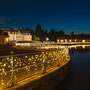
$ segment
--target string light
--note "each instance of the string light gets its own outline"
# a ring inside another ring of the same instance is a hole
[[[58,61],[60,60],[60,64],[63,62],[65,62],[65,57],[63,56],[67,56],[68,61],[69,60],[68,55],[68,50],[66,47],[65,49],[59,50],[49,50],[45,52],[41,52],[40,54],[32,55],[23,55],[13,56],[13,64],[14,62],[13,66],[14,70],[13,73],[14,71],[14,76],[15,80],[17,77],[17,81],[18,79],[20,80],[24,78],[24,76],[27,76],[27,78],[29,74],[30,76],[30,72],[35,73],[41,72],[39,71],[44,69],[42,69],[45,62],[45,64],[46,71],[49,69],[54,67],[57,66]],[[12,60],[10,56],[6,56],[8,57],[0,57],[1,61],[0,62],[0,81],[1,79],[0,87],[3,85],[8,85],[6,84],[10,79],[11,78],[7,78],[11,75],[12,70],[11,69],[12,67],[11,66]],[[4,80],[6,79],[7,81]],[[43,62],[44,60],[44,64]],[[3,76],[4,75],[6,76]]]

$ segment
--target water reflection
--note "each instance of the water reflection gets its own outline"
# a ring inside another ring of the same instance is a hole
[[[71,62],[70,71],[68,75],[63,82],[58,84],[53,90],[90,90],[89,84],[90,86],[89,82],[90,84],[90,45],[77,45],[75,46],[70,46],[70,50]]]
[[[75,52],[78,52],[83,54],[86,53],[90,52],[90,46],[82,45],[80,46],[74,46],[72,47],[71,45],[70,50],[70,52],[73,56]]]

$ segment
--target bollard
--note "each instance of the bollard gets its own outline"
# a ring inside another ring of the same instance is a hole
[[[14,78],[13,67],[13,51],[11,51],[11,85],[14,85]]]

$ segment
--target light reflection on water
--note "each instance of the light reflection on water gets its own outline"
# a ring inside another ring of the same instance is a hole
[[[70,71],[68,75],[63,82],[57,85],[54,90],[90,90],[90,46],[81,45],[83,46],[71,47],[70,50],[71,62],[70,66],[71,64],[70,69]]]

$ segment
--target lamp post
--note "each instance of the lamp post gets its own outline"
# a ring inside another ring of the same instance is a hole
[[[13,51],[11,51],[11,85],[14,85],[14,78],[13,67]]]
[[[46,72],[45,67],[45,59],[43,59],[43,74]]]
[[[60,57],[58,57],[58,68],[60,65]]]

